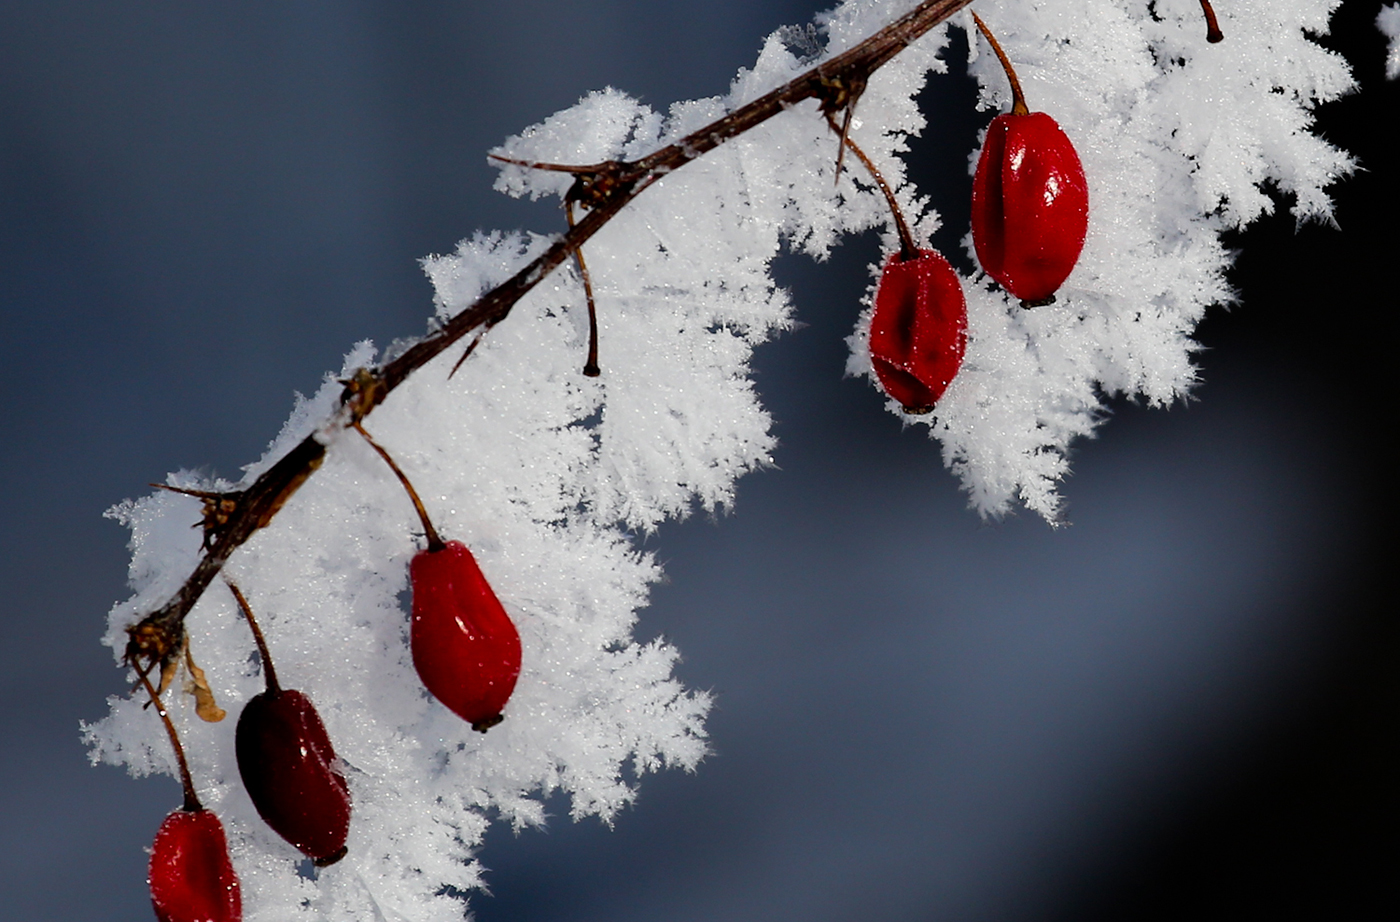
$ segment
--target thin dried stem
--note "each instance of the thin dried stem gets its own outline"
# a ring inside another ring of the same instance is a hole
[[[347,385],[340,410],[327,426],[300,442],[238,494],[239,503],[187,580],[170,600],[127,630],[134,636],[175,637],[184,619],[235,550],[268,523],[324,460],[327,447],[324,431],[334,426],[353,427],[411,375],[471,332],[494,325],[507,316],[515,304],[612,219],[629,202],[656,181],[715,148],[808,99],[818,99],[826,112],[851,106],[871,74],[905,48],[972,2],[968,0],[925,0],[908,13],[845,52],[815,66],[793,80],[670,145],[634,161],[615,161],[583,167],[538,166],[573,173],[576,182],[569,195],[591,209],[574,227],[510,279],[490,291],[387,364],[375,370],[362,370]]]
[[[1013,103],[1011,114],[1018,115],[1028,115],[1030,111],[1026,103],[1020,83],[1013,66],[1001,46],[980,17],[974,10],[970,12],[979,30],[988,41],[1002,66],[1010,83],[1013,94]]]
[[[1215,12],[1209,0],[1200,0],[1200,4],[1206,20],[1207,28],[1207,41],[1210,43],[1218,43],[1224,40],[1224,35],[1219,26]]]

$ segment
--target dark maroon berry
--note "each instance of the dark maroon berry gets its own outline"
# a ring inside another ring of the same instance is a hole
[[[317,712],[308,698],[299,691],[274,688],[255,696],[244,707],[236,729],[236,755],[242,781],[260,815],[274,831],[323,867],[345,856],[351,805],[347,782],[337,766],[336,755]]]
[[[323,724],[311,701],[300,691],[280,688],[265,641],[244,595],[230,582],[231,588],[253,632],[261,655],[267,688],[247,702],[239,718],[235,736],[237,762],[243,783],[260,816],[273,830],[312,859],[317,866],[327,866],[345,857],[351,804],[347,783]]]

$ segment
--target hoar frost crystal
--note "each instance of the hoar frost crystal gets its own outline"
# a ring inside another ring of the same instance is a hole
[[[374,416],[375,438],[392,449],[445,531],[468,546],[519,631],[523,664],[505,722],[483,735],[424,692],[411,663],[402,597],[418,542],[400,487],[362,439],[326,428],[343,390],[335,377],[298,406],[263,458],[245,470],[247,484],[310,433],[321,431],[328,447],[321,469],[225,565],[277,642],[280,678],[315,699],[355,807],[344,859],[309,879],[294,872],[301,853],[265,826],[237,777],[233,721],[203,723],[184,694],[170,701],[204,805],[223,819],[248,918],[460,920],[458,893],[481,882],[473,853],[492,814],[518,826],[542,822],[541,797],[567,791],[573,816],[612,816],[634,796],[621,771],[695,766],[703,755],[707,695],[683,689],[671,675],[677,652],[663,642],[636,643],[631,629],[660,570],[630,537],[690,511],[728,505],[737,476],[768,463],[774,440],[747,371],[752,349],[792,323],[793,307],[768,270],[781,247],[823,258],[841,235],[882,227],[886,252],[896,244],[883,198],[853,169],[833,178],[838,143],[812,100],[750,130],[648,188],[585,244],[606,357],[601,378],[581,373],[588,328],[578,273],[562,267],[525,297],[452,378],[447,354],[404,382]],[[1337,0],[1240,0],[1219,6],[1225,43],[1206,43],[1198,0],[977,0],[1038,107],[1052,112],[1081,155],[1092,204],[1082,255],[1050,306],[1027,310],[984,276],[963,278],[968,314],[965,360],[926,422],[978,513],[998,516],[1019,504],[1055,521],[1067,447],[1102,421],[1104,398],[1122,394],[1164,407],[1193,385],[1191,332],[1208,305],[1230,300],[1220,235],[1276,208],[1275,189],[1300,220],[1330,218],[1326,185],[1353,168],[1351,159],[1311,133],[1311,107],[1352,87],[1346,64],[1307,38],[1324,32]],[[510,138],[495,152],[515,160],[584,165],[648,154],[862,40],[914,6],[907,0],[850,0],[818,19],[826,46],[805,60],[777,32],[724,96],[675,103],[664,115],[611,88]],[[903,178],[905,139],[925,126],[914,100],[929,73],[943,73],[946,25],[923,37],[875,72],[856,107],[850,133],[890,182],[921,246],[939,221]],[[175,594],[202,554],[196,498],[159,491],[111,511],[132,530],[131,598],[113,608],[106,642],[121,656],[129,626]],[[264,689],[247,630],[229,590],[215,582],[184,623],[218,700],[234,712]],[[550,244],[543,235],[493,232],[475,234],[450,255],[425,260],[440,320],[456,315]],[[134,774],[177,772],[165,731],[136,697],[113,696],[109,716],[84,728],[94,759],[124,765]],[[500,162],[499,190],[534,197],[565,194],[571,176]],[[999,63],[970,35],[971,61],[987,109],[1009,102]],[[850,373],[870,375],[868,306],[851,337]],[[220,491],[239,487],[178,472],[171,486]],[[367,342],[348,354],[340,378],[377,360]]]

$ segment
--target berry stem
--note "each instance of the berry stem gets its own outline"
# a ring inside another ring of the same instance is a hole
[[[158,714],[163,722],[175,752],[180,773],[184,799],[183,809],[187,812],[199,812],[205,810],[197,796],[184,752],[176,731],[163,703],[146,674],[141,673],[138,678],[149,694]]]
[[[1011,114],[1016,115],[1028,115],[1030,111],[1026,104],[1021,85],[1014,69],[1007,55],[981,18],[975,11],[969,11],[979,30],[988,41],[999,60],[1008,78],[1013,94],[1013,103]]]
[[[1224,40],[1224,35],[1219,26],[1215,12],[1209,0],[1200,0],[1200,4],[1206,20],[1207,28],[1207,41],[1210,43],[1218,43]]]
[[[918,258],[918,252],[909,227],[891,188],[875,165],[854,140],[847,136],[843,136],[844,143],[860,161],[872,176],[887,202],[893,215],[900,240],[902,262]],[[827,119],[833,131],[841,134],[842,129],[837,124],[833,116],[828,112]]]
[[[427,550],[432,553],[442,550],[446,546],[433,525],[419,496],[406,475],[385,449],[371,437],[358,421],[354,421],[351,425],[386,462],[405,488],[423,524],[428,542]]]
[[[225,576],[225,581],[235,598],[253,634],[259,653],[262,662],[267,691],[273,693],[280,692],[280,687],[276,675],[271,656],[263,635],[246,598],[239,588],[232,580]]]

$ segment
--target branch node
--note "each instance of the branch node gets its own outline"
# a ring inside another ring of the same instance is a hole
[[[158,664],[161,668],[160,688],[162,693],[168,686],[187,642],[183,621],[170,622],[153,614],[126,628],[129,639],[124,655],[124,662],[138,673],[138,678],[133,690],[134,692]]]
[[[491,159],[528,168],[568,173],[574,176],[574,182],[564,197],[565,203],[576,203],[588,209],[592,209],[604,204],[615,196],[629,191],[644,172],[634,164],[613,160],[587,165],[571,165],[534,161],[527,161],[495,154],[488,154]]]
[[[361,367],[356,370],[349,379],[339,379],[344,388],[341,398],[341,404],[349,409],[350,420],[347,426],[352,426],[358,423],[374,409],[387,396],[388,390],[384,377],[376,370]]]
[[[233,517],[239,510],[245,491],[208,491],[177,487],[153,482],[150,486],[166,491],[201,499],[203,504],[201,521],[191,527],[203,527],[203,549],[207,552],[227,529]]]

